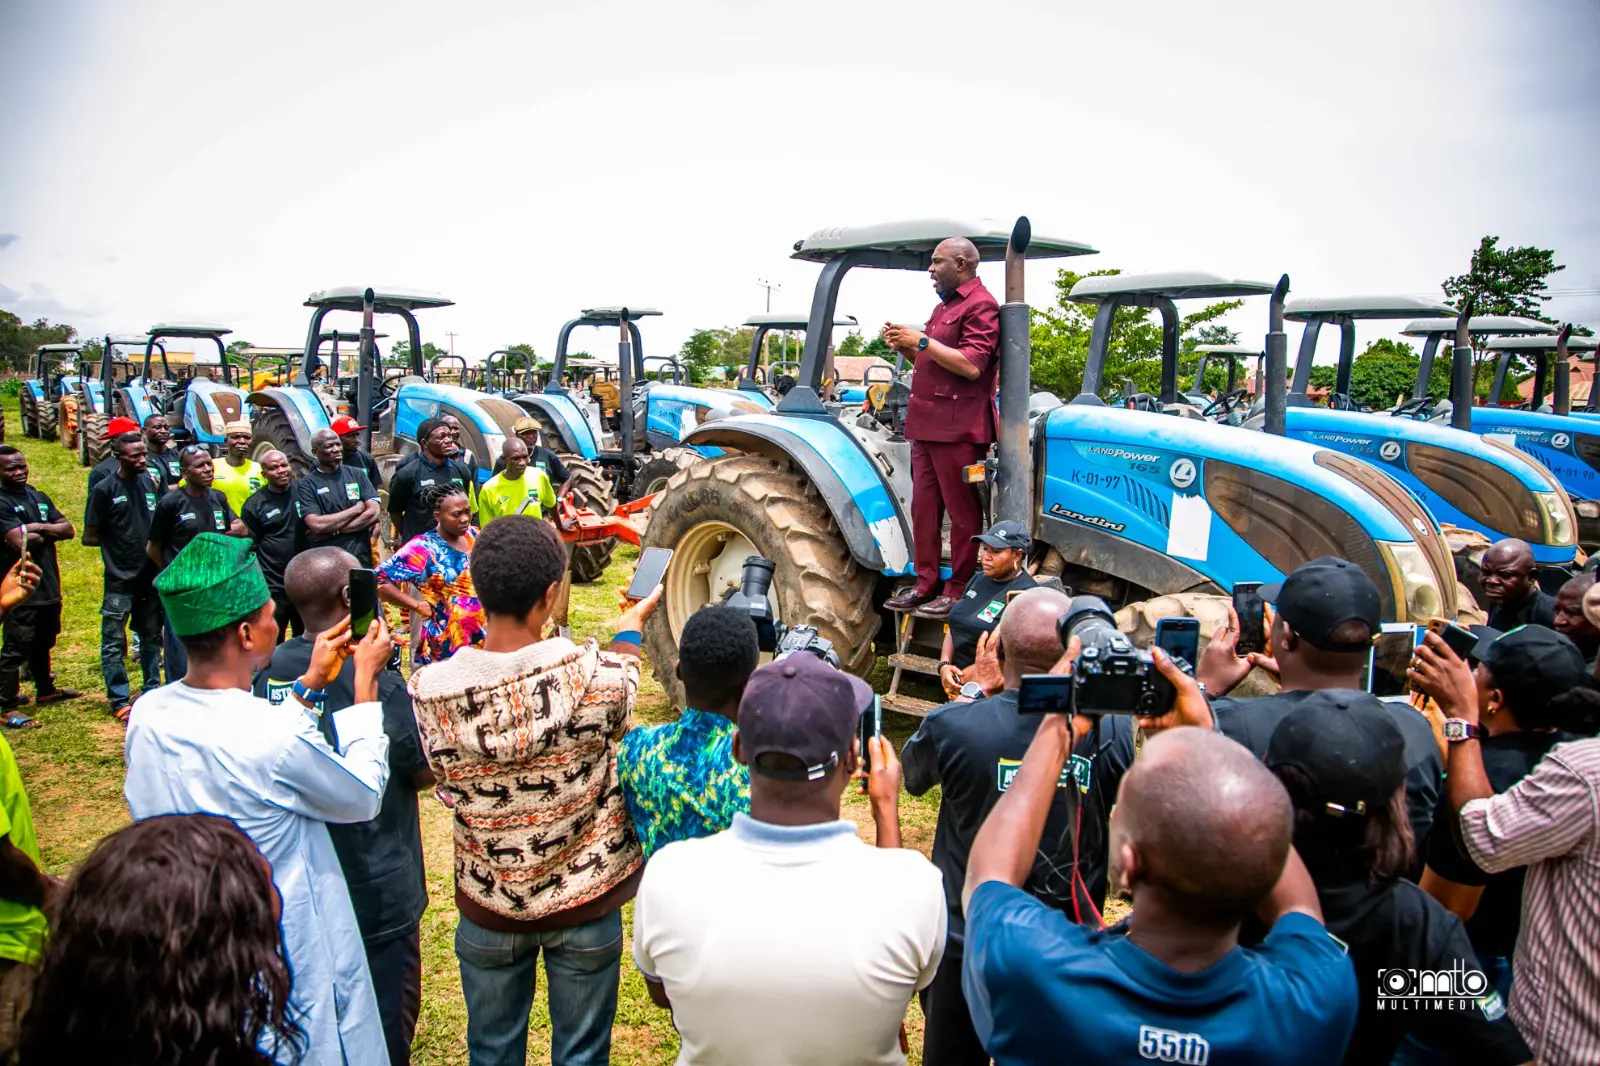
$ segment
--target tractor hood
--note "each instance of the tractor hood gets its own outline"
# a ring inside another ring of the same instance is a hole
[[[1494,540],[1513,536],[1534,546],[1540,563],[1571,563],[1576,542],[1576,516],[1558,480],[1546,470],[1503,444],[1441,425],[1375,414],[1291,406],[1285,414],[1289,437],[1345,453],[1383,470],[1420,495],[1438,520],[1480,532]]]
[[[1473,407],[1471,413],[1473,431],[1525,454],[1549,471],[1575,502],[1600,500],[1600,423],[1593,419],[1494,407]]]
[[[1415,621],[1456,611],[1456,588],[1452,558],[1435,521],[1408,490],[1375,468],[1340,453],[1299,441],[1161,414],[1070,404],[1047,413],[1037,445],[1040,510],[1038,535],[1073,561],[1132,575],[1139,584],[1160,592],[1194,589],[1228,592],[1237,581],[1273,581],[1311,559],[1334,554],[1357,563],[1372,577],[1383,597],[1386,618]]]

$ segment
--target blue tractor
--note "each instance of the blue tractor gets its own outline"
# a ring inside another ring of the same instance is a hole
[[[79,379],[76,391],[76,415],[79,425],[77,447],[81,466],[94,466],[109,455],[110,442],[102,439],[112,415],[124,413],[118,408],[118,389],[126,385],[133,377],[132,362],[127,358],[118,358],[119,352],[144,347],[147,337],[106,335],[103,339],[100,364],[97,373],[90,373],[91,368],[86,366]],[[124,417],[135,418],[142,426],[143,418],[125,413]]]
[[[32,357],[30,369],[19,397],[20,417],[24,436],[40,439],[51,439],[57,436],[60,413],[59,406],[65,382],[77,378],[68,371],[83,349],[81,345],[68,343],[39,345]]]
[[[224,339],[232,330],[215,325],[188,323],[161,323],[150,328],[145,339],[141,381],[153,413],[163,414],[170,422],[174,441],[181,445],[200,445],[219,455],[225,443],[225,424],[247,418],[246,391],[234,385],[232,364],[228,358]],[[203,363],[197,350],[188,378],[177,378],[172,374],[165,346],[160,343],[165,338],[181,338],[215,345],[218,360],[216,364]],[[151,357],[160,351],[163,374],[158,378],[151,378]],[[211,365],[220,380],[211,376]]]
[[[1590,555],[1600,548],[1600,435],[1580,429],[1589,418],[1471,403],[1474,375],[1472,338],[1551,330],[1550,325],[1529,319],[1475,316],[1457,329],[1437,320],[1412,323],[1405,332],[1425,339],[1422,364],[1412,398],[1395,409],[1396,415],[1468,431],[1539,468],[1557,483],[1570,504],[1577,543]],[[1448,400],[1438,401],[1426,395],[1426,383],[1433,357],[1441,339],[1455,333],[1452,395]],[[1554,347],[1553,338],[1525,337],[1485,341],[1491,346],[1512,345],[1507,351],[1533,355],[1538,366],[1540,353]],[[1505,359],[1497,369],[1496,388],[1503,387]]]
[[[1193,349],[1199,358],[1192,386],[1183,398],[1187,403],[1199,409],[1200,415],[1233,426],[1241,425],[1250,412],[1253,400],[1259,401],[1263,394],[1264,376],[1263,366],[1264,353],[1260,346],[1244,344],[1198,344]],[[1207,370],[1215,360],[1226,364],[1226,379],[1215,398],[1206,393],[1204,387]],[[1253,389],[1241,383],[1240,363],[1252,359],[1256,361]]]
[[[111,417],[126,417],[142,425],[146,419],[157,411],[150,393],[149,384],[141,369],[143,364],[134,360],[141,357],[149,339],[147,334],[105,337],[100,374],[100,390],[109,397],[108,412]],[[165,364],[167,354],[165,346],[157,340],[152,353],[159,353]]]
[[[1155,592],[1228,591],[1237,580],[1270,581],[1317,554],[1342,554],[1367,568],[1384,594],[1386,618],[1414,619],[1454,613],[1455,587],[1446,546],[1430,516],[1410,495],[1379,471],[1326,449],[1186,418],[1108,407],[1098,395],[1111,323],[1119,306],[1156,307],[1164,320],[1163,398],[1178,401],[1176,298],[1263,289],[1220,281],[1204,287],[1131,286],[1124,277],[1096,278],[1076,295],[1099,304],[1081,395],[1049,411],[1029,392],[1029,309],[1023,299],[1024,259],[1092,254],[1092,247],[989,222],[933,220],[821,231],[795,245],[795,257],[822,264],[796,384],[771,413],[710,421],[687,433],[684,443],[722,452],[675,475],[656,502],[643,544],[677,549],[665,576],[665,602],[646,625],[645,642],[659,678],[674,700],[682,697],[671,672],[679,632],[690,613],[738,588],[745,558],[757,554],[775,561],[774,612],[785,625],[813,625],[833,646],[845,668],[863,677],[873,667],[883,599],[911,572],[909,445],[899,415],[853,411],[821,400],[827,330],[844,276],[855,266],[926,271],[936,244],[951,236],[967,236],[986,260],[1006,259],[1006,299],[1000,317],[998,441],[992,463],[994,517],[1028,522],[1045,563],[1076,588],[1127,601]],[[1284,338],[1280,328],[1268,340],[1282,367]]]
[[[1483,346],[1485,350],[1497,354],[1491,396],[1501,396],[1512,360],[1519,357],[1532,362],[1534,366],[1532,394],[1528,403],[1519,408],[1544,413],[1566,414],[1587,419],[1600,417],[1592,388],[1582,408],[1572,406],[1570,387],[1570,356],[1575,353],[1588,353],[1588,360],[1593,362],[1598,343],[1594,337],[1570,336],[1570,324],[1558,336],[1510,337],[1495,338]]]
[[[1574,563],[1577,545],[1576,518],[1569,496],[1548,472],[1494,441],[1405,417],[1359,410],[1349,394],[1358,320],[1411,318],[1420,313],[1447,314],[1449,306],[1403,297],[1351,297],[1289,301],[1284,317],[1305,323],[1286,415],[1288,436],[1349,455],[1385,472],[1417,497],[1439,522],[1478,533],[1492,541],[1512,536],[1528,542],[1541,566],[1568,567]],[[1340,327],[1339,359],[1328,408],[1314,406],[1307,394],[1319,333],[1324,324]]]

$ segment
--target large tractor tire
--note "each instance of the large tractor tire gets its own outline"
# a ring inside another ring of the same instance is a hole
[[[252,423],[253,436],[249,457],[258,463],[270,451],[281,451],[287,456],[293,476],[298,479],[310,473],[312,466],[311,459],[301,450],[286,416],[276,407],[257,408],[257,413]]]
[[[33,405],[25,383],[24,387],[19,396],[19,418],[21,425],[21,432],[25,438],[36,438],[38,434],[36,422],[33,415]]]
[[[1219,630],[1227,624],[1231,597],[1204,593],[1179,593],[1160,596],[1130,604],[1117,611],[1115,617],[1119,630],[1128,635],[1136,647],[1145,648],[1153,645],[1156,623],[1163,617],[1193,617],[1200,621],[1200,648],[1202,652]],[[1253,697],[1273,694],[1279,689],[1276,679],[1262,669],[1254,669],[1228,695],[1236,697]]]
[[[617,502],[611,483],[597,464],[570,453],[559,455],[571,478],[571,492],[575,504],[601,515],[610,514],[615,508]],[[609,563],[616,545],[616,538],[609,538],[603,542],[573,548],[571,566],[572,579],[577,582],[590,583],[600,579]]]
[[[864,678],[875,664],[874,639],[880,621],[872,600],[877,575],[860,567],[851,556],[826,506],[813,485],[785,462],[756,455],[730,454],[692,464],[674,476],[654,506],[643,544],[676,550],[666,574],[664,600],[645,625],[644,639],[655,675],[674,707],[683,706],[682,684],[675,677],[678,637],[687,618],[707,603],[720,601],[728,590],[737,587],[746,557],[759,554],[777,564],[769,594],[777,620],[787,625],[813,625],[831,643],[844,669]]]
[[[634,481],[634,497],[639,498],[662,490],[677,472],[703,460],[704,456],[690,448],[682,447],[667,449],[653,455],[644,463]]]
[[[81,466],[90,467],[97,465],[110,454],[110,442],[101,438],[107,431],[110,417],[105,414],[88,414],[82,418],[79,447],[79,458]]]
[[[59,441],[63,448],[70,450],[77,450],[77,433],[80,427],[76,405],[68,398],[63,398],[58,405],[57,425]]]

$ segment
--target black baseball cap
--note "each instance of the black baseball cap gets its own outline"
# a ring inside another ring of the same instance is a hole
[[[1360,652],[1370,646],[1371,637],[1381,632],[1381,598],[1371,578],[1357,564],[1335,557],[1321,557],[1304,564],[1289,574],[1282,582],[1265,585],[1260,589],[1260,598],[1275,605],[1278,613],[1293,631],[1319,649],[1336,652]],[[1358,642],[1342,643],[1332,640],[1332,633],[1351,620],[1365,621],[1369,630],[1368,637]]]
[[[1019,522],[1006,520],[995,523],[985,533],[974,536],[973,540],[996,550],[1015,549],[1027,550],[1030,546],[1031,539],[1025,527]]]
[[[1361,816],[1386,804],[1406,780],[1405,739],[1382,701],[1367,692],[1334,689],[1317,691],[1305,697],[1279,724],[1270,737],[1265,759],[1266,767],[1292,766],[1309,778],[1321,812],[1337,817]]]
[[[872,704],[873,690],[860,679],[838,670],[811,653],[796,653],[782,660],[764,665],[753,672],[740,701],[737,727],[742,751],[753,773],[785,780],[816,781],[830,773],[850,750],[860,713]],[[798,760],[802,768],[788,769],[760,765],[762,755],[780,753]]]
[[[1480,640],[1471,657],[1486,666],[1493,676],[1496,688],[1514,692],[1516,705],[1532,705],[1550,700],[1585,683],[1589,673],[1583,655],[1568,637],[1544,626],[1532,624],[1517,627],[1502,633],[1487,627],[1477,630]]]

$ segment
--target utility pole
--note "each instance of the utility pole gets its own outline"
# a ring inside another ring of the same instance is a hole
[[[772,293],[774,289],[781,289],[781,284],[772,283],[768,280],[758,278],[756,283],[759,287],[763,287],[766,291],[765,310],[770,313]],[[770,362],[769,355],[769,334],[763,336],[762,347],[762,363],[767,366]]]
[[[457,335],[457,332],[447,331],[446,335],[449,339],[449,353],[451,356],[455,356],[454,347],[454,340]]]

